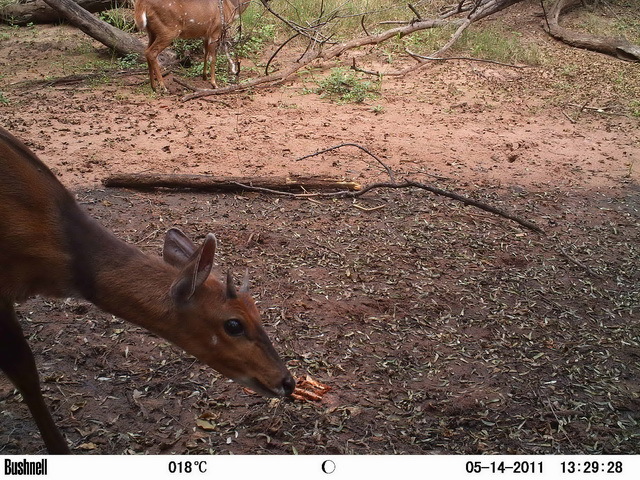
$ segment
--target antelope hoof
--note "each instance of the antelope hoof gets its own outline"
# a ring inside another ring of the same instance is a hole
[[[170,93],[164,84],[159,84],[161,85],[152,85],[152,89],[156,94],[160,95],[164,95]]]

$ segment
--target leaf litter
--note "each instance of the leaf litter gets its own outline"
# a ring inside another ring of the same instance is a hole
[[[249,394],[155,336],[77,301],[30,300],[18,308],[41,361],[46,395],[74,449],[89,453],[299,453],[303,454],[458,453],[550,454],[557,453],[638,453],[640,362],[637,193],[622,200],[594,191],[572,196],[552,195],[544,202],[493,188],[478,191],[478,198],[510,205],[513,210],[548,219],[549,236],[542,237],[494,217],[421,192],[386,192],[375,196],[386,208],[364,211],[343,200],[302,201],[250,194],[227,196],[164,193],[160,203],[153,194],[85,192],[82,197],[92,200],[92,212],[123,237],[151,252],[160,252],[161,236],[148,235],[159,217],[176,224],[196,237],[214,230],[220,242],[219,268],[251,272],[252,287],[273,342],[295,375],[331,387],[320,401],[267,400]],[[5,451],[40,450],[37,434],[16,418]],[[558,253],[558,244],[598,274],[596,278]],[[567,212],[560,226],[553,226],[557,205]],[[211,201],[218,213],[212,218],[205,198]],[[4,395],[2,402],[15,406],[16,398]],[[123,211],[137,213],[123,221]]]

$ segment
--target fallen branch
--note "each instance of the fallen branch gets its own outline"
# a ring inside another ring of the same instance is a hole
[[[605,278],[596,272],[588,266],[583,263],[579,261],[568,253],[561,245],[558,245],[558,249],[563,256],[568,260],[586,271],[592,276],[601,279]]]
[[[559,25],[559,18],[563,11],[569,8],[581,3],[581,0],[557,0],[545,16],[547,29],[548,33],[553,37],[573,47],[595,51],[616,57],[622,60],[631,61],[640,61],[640,45],[636,45],[632,44],[624,38],[616,37],[602,37],[590,34],[569,30]]]
[[[411,187],[425,190],[438,195],[447,197],[460,202],[503,217],[513,221],[528,229],[540,234],[544,234],[543,230],[534,224],[517,216],[505,211],[476,200],[445,190],[406,178],[403,182],[381,182],[370,184],[361,188],[356,191],[341,191],[326,193],[294,193],[276,190],[268,188],[238,183],[238,186],[246,190],[300,198],[357,198],[373,190],[383,188],[390,189],[411,188]]]
[[[298,158],[293,161],[299,161],[345,147],[356,147],[373,158],[385,169],[390,181],[374,183],[363,187],[357,183],[319,177],[305,177],[295,176],[266,178],[262,177],[250,178],[236,178],[230,177],[218,178],[206,175],[146,174],[124,174],[112,175],[104,180],[103,184],[108,187],[119,187],[146,190],[160,188],[185,189],[207,191],[252,191],[284,196],[309,199],[314,198],[357,198],[375,189],[386,188],[390,189],[407,188],[417,188],[437,194],[506,218],[540,234],[545,233],[534,224],[505,211],[476,200],[446,190],[409,179],[397,183],[392,169],[379,158],[361,145],[354,143],[342,143]],[[308,190],[324,190],[324,192],[309,193]],[[296,192],[303,189],[304,193]]]
[[[327,190],[351,191],[360,189],[361,185],[355,182],[344,181],[316,176],[307,177],[301,176],[272,177],[268,178],[262,177],[245,178],[233,177],[216,177],[205,175],[159,174],[118,174],[110,176],[103,180],[103,184],[108,187],[130,188],[140,190],[150,190],[159,188],[196,190],[203,191],[226,191],[224,192],[247,190],[246,186],[265,189],[276,189],[284,191]]]
[[[53,24],[61,22],[64,18],[59,11],[49,6],[42,0],[18,0],[10,2],[0,2],[0,20],[13,25],[44,24],[48,23]],[[94,13],[114,8],[114,0],[74,0],[78,5],[89,12]]]

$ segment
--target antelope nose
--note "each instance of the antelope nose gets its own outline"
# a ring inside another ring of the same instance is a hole
[[[294,391],[296,384],[296,382],[294,378],[293,378],[289,373],[282,383],[282,386],[284,390],[285,396],[289,396]]]

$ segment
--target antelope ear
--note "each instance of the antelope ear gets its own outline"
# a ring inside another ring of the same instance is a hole
[[[166,232],[165,237],[163,251],[163,257],[164,261],[173,266],[179,268],[183,268],[193,256],[197,249],[197,248],[193,243],[183,232],[176,228],[172,228]]]
[[[206,236],[204,241],[191,260],[186,264],[173,284],[171,288],[171,293],[174,299],[180,302],[185,302],[191,299],[196,290],[203,284],[208,277],[211,271],[216,248],[216,240],[214,235],[210,233]]]

